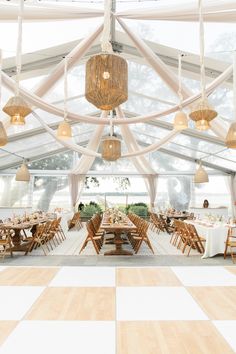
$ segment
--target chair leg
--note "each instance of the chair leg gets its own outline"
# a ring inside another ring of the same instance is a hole
[[[224,259],[226,259],[227,255],[227,251],[228,247],[227,240],[226,242],[224,254]]]

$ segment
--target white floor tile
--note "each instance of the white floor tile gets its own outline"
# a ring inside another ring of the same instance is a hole
[[[17,353],[30,354],[54,353],[59,354],[63,354],[67,353],[72,354],[90,354],[94,353],[99,354],[115,354],[115,323],[108,321],[105,322],[101,321],[53,321],[22,321],[10,335],[0,350],[0,354],[13,354]]]
[[[49,286],[70,287],[111,287],[115,287],[115,268],[110,267],[62,267],[60,271],[56,275],[52,281]]]
[[[236,354],[236,321],[213,321],[213,323],[225,339],[235,352]]]
[[[118,320],[207,320],[207,317],[185,288],[181,287],[137,287],[133,288],[121,287],[117,287],[117,316]]]
[[[46,287],[28,286],[0,286],[0,320],[18,320],[22,319],[25,314],[40,295],[45,288]]]
[[[194,267],[171,267],[174,272],[183,284],[185,286],[236,286],[236,276],[228,271],[224,267],[216,266],[199,266]]]

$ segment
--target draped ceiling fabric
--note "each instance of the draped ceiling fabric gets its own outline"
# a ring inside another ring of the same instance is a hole
[[[57,107],[45,101],[28,90],[24,88],[20,88],[20,94],[28,103],[49,113],[62,117],[64,116],[64,110]],[[131,124],[142,123],[150,120],[157,119],[175,112],[179,109],[179,104],[160,112],[153,112],[147,115],[140,116],[132,118],[125,120],[117,118],[113,118],[113,123],[118,125],[127,124]],[[71,112],[68,112],[67,118],[80,122],[83,122],[91,124],[105,124],[109,125],[110,121],[105,118],[97,118],[92,116],[88,116],[76,114]],[[207,86],[206,91],[207,96],[211,94],[214,90],[232,75],[232,64],[227,69]],[[2,82],[9,90],[14,91],[15,85],[15,81],[3,72],[2,73]],[[201,96],[201,93],[198,93],[186,99],[182,103],[183,108],[192,104],[198,100]],[[228,124],[219,118],[214,119],[214,121],[221,121],[224,126],[228,131]]]
[[[76,204],[79,200],[83,190],[85,178],[87,173],[90,169],[95,159],[95,156],[88,157],[84,155],[82,155],[79,160],[77,164],[73,169],[69,175],[69,183],[71,199],[72,207],[74,208]],[[100,124],[96,129],[89,142],[87,148],[95,152],[98,150],[104,130],[104,126]],[[108,111],[103,111],[101,117],[108,117]]]
[[[93,43],[97,38],[102,31],[104,25],[100,25],[95,31],[86,38],[83,39],[67,56],[67,65],[68,71],[78,62],[89,49]],[[64,73],[65,59],[63,59],[47,77],[41,82],[39,87],[35,89],[35,95],[36,95],[41,97],[53,87],[63,75]]]
[[[131,160],[138,172],[143,176],[147,189],[150,199],[150,204],[152,209],[154,208],[157,191],[157,174],[152,168],[149,163],[143,155],[138,157],[130,157]],[[122,136],[127,148],[128,152],[132,154],[133,153],[140,150],[140,148],[130,129],[128,125],[121,125],[121,132]],[[120,106],[116,110],[117,115],[125,120],[125,117]]]
[[[56,5],[48,3],[38,3],[36,4],[32,3],[28,4],[27,1],[24,7],[24,21],[50,21],[65,20],[69,20],[76,19],[74,20],[82,19],[98,17],[103,15],[103,10],[85,9],[87,8],[78,8],[78,6],[62,5],[56,3]],[[8,3],[1,1],[0,4],[1,8],[0,15],[0,21],[17,21],[18,17],[18,11],[19,7],[17,2],[13,3],[8,2]]]
[[[197,2],[176,5],[174,13],[172,7],[167,5],[161,6],[157,5],[157,9],[139,10],[128,11],[116,14],[118,21],[142,55],[168,86],[177,94],[178,90],[178,79],[171,69],[160,60],[146,44],[143,40],[137,37],[120,18],[149,19],[191,21],[198,20]],[[161,112],[155,112],[147,115],[130,118],[125,117],[120,107],[117,108],[117,118],[113,118],[113,123],[120,125],[123,139],[127,147],[128,153],[122,156],[130,158],[138,171],[144,178],[150,198],[151,206],[154,207],[157,187],[157,179],[156,174],[143,154],[156,150],[175,137],[179,132],[173,131],[160,141],[141,150],[131,131],[129,125],[159,118],[175,112],[179,109],[177,105]],[[77,166],[71,172],[69,178],[72,204],[75,205],[82,192],[85,177],[95,158],[101,156],[97,152],[105,124],[111,124],[104,113],[98,118],[91,116],[85,116],[68,112],[68,118],[82,122],[98,125],[86,148],[80,146],[71,142],[58,139],[54,131],[34,112],[34,116],[38,119],[44,128],[58,141],[65,146],[82,154]],[[97,10],[80,9],[71,6],[43,4],[25,4],[24,20],[41,21],[74,19],[96,17],[103,15],[103,11]],[[31,104],[49,113],[63,117],[64,111],[40,98],[49,91],[62,76],[64,71],[64,61],[61,61],[48,77],[42,81],[33,94],[25,89],[20,88],[21,95]],[[209,1],[204,3],[204,21],[216,21],[231,22],[236,20],[236,7],[235,0],[231,1],[224,1],[224,5]],[[95,31],[68,54],[68,69],[72,67],[88,50],[103,29],[101,24]],[[0,20],[16,20],[18,9],[17,4],[3,3],[1,7]],[[218,117],[210,123],[212,130],[221,140],[225,140],[228,129],[228,124]],[[232,75],[232,65],[217,78],[209,84],[205,94],[210,95],[217,87]],[[193,95],[187,88],[183,86],[183,92],[184,100],[181,106],[185,107],[195,102],[201,97],[201,93]],[[2,79],[5,86],[14,91],[15,81],[2,72]],[[236,200],[235,185],[235,176],[231,181],[231,195],[234,201]]]
[[[118,19],[118,21],[125,31],[129,36],[137,48],[143,56],[151,66],[169,87],[176,95],[178,94],[179,84],[177,76],[173,72],[173,71],[169,69],[165,63],[161,61],[155,53],[148,47],[144,41],[132,32],[124,22]],[[228,127],[223,126],[222,121],[218,118],[216,118],[213,123],[213,125],[210,125],[215,134],[221,138],[223,135],[225,139],[228,129]],[[182,94],[185,99],[191,97],[192,95],[191,91],[186,87],[182,83]]]
[[[225,179],[226,184],[228,191],[230,195],[231,209],[232,217],[235,218],[236,216],[236,177],[235,173],[228,176],[226,176]]]
[[[155,8],[143,9],[136,9],[128,10],[116,13],[116,17],[117,16],[127,19],[146,20],[153,20],[176,21],[199,21],[198,8],[198,1],[189,1],[185,3],[177,2],[174,6],[174,11],[173,8],[173,2],[165,1],[163,6],[162,3],[157,3],[157,6]],[[203,9],[204,21],[209,22],[236,22],[236,5],[235,0],[226,0],[220,1],[210,0],[205,0],[203,5]]]
[[[175,8],[173,12],[173,3],[166,1],[164,5],[156,3],[158,4],[155,8],[139,9],[132,9],[116,13],[115,15],[126,19],[149,20],[180,21],[198,21],[198,6],[197,1],[190,1],[181,4],[181,2],[175,4]],[[57,3],[56,5],[47,3],[26,3],[24,13],[24,21],[49,21],[66,20],[91,18],[103,16],[104,11],[99,9],[87,9],[85,8],[67,4],[66,5]],[[236,6],[234,0],[214,1],[205,0],[203,8],[204,21],[209,22],[236,22]],[[1,1],[0,21],[17,21],[18,11],[17,3],[8,3]]]

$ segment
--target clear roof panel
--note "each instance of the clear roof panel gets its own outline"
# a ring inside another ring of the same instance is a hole
[[[184,156],[194,159],[204,158],[204,160],[236,172],[236,151],[224,149],[223,145],[208,141],[215,135],[210,130],[199,136],[180,134],[163,147],[169,154],[159,151],[146,155],[157,172],[170,170],[179,171],[193,171],[196,163],[172,156],[176,151]],[[144,65],[139,57],[128,59],[129,75],[129,99],[122,107],[128,114],[141,115],[153,112],[160,112],[179,102],[177,96],[148,64]],[[85,37],[104,19],[94,18],[94,19],[51,22],[28,22],[23,24],[23,53],[44,49]],[[190,60],[193,52],[199,55],[198,22],[143,21],[125,20],[128,26],[143,38],[169,47],[179,49],[177,53],[181,51],[188,51]],[[7,130],[10,141],[6,147],[7,151],[34,159],[41,156],[55,154],[55,158],[64,147],[54,140],[52,136],[45,132],[35,117],[30,115],[26,118],[27,124],[22,127],[10,126]],[[236,32],[234,24],[214,23],[205,23],[205,44],[207,56],[220,58],[226,62],[232,62],[231,51],[235,49]],[[80,63],[68,72],[68,108],[71,112],[83,114],[99,114],[98,110],[84,98],[85,84],[85,63]],[[221,118],[229,123],[234,119],[233,98],[233,91],[228,82],[216,89],[209,99]],[[171,130],[144,123],[129,126],[142,147],[154,143],[166,136]],[[3,50],[4,57],[15,56],[17,33],[17,23],[0,23],[0,31],[9,35],[0,37],[0,46]],[[97,158],[91,168],[96,171],[135,171],[130,160],[122,159],[114,163],[107,163]],[[95,128],[94,125],[73,122],[72,127],[75,142],[85,147]],[[163,0],[158,1],[147,1],[117,0],[117,11],[140,8],[156,7],[167,2]],[[44,97],[48,101],[63,109],[63,99],[64,93],[63,78]],[[200,91],[199,74],[186,71],[183,74],[183,82],[193,94]],[[16,163],[20,163],[20,158],[0,149],[0,168]],[[22,86],[33,92],[46,75],[42,75],[29,78],[20,82]],[[68,0],[71,6],[102,9],[104,4],[102,0],[72,2]],[[62,118],[37,110],[38,114],[55,129]],[[2,92],[2,105],[11,97],[12,93],[4,88]],[[173,123],[174,113],[167,116],[160,118],[160,122]],[[109,134],[109,127],[105,127],[103,135]],[[122,152],[128,151],[125,145],[122,141]],[[120,135],[120,128],[115,126],[115,133]],[[43,2],[53,2],[56,6],[59,1],[43,0]],[[171,66],[172,70],[176,73],[178,67]],[[50,156],[47,163],[53,162],[54,158]],[[38,53],[39,60],[46,55]],[[171,0],[172,4],[180,2],[176,0]],[[194,128],[194,124],[190,121],[190,128]],[[207,78],[208,83],[213,79]],[[118,24],[116,29],[121,30]],[[2,112],[2,118],[6,117]],[[49,65],[48,70],[52,69]]]

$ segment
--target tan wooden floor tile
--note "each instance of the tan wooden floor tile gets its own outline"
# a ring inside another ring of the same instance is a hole
[[[232,273],[236,275],[236,266],[228,266],[230,267],[225,267],[225,269]]]
[[[147,321],[145,322],[118,322],[117,331],[118,331],[117,342],[117,354],[192,354],[230,354],[234,353],[225,340],[210,321],[157,321],[151,322]]]
[[[17,321],[0,321],[0,345],[4,344],[3,343],[14,329],[18,323]]]
[[[0,272],[0,285],[3,286],[46,286],[53,279],[57,272],[58,272],[59,268],[55,268],[51,267],[50,268],[32,267],[10,267]]]
[[[117,268],[116,273],[116,280],[117,278],[116,285],[119,286],[181,286],[182,284],[171,269],[166,267],[157,267],[155,268]]]
[[[188,287],[187,289],[203,310],[211,320],[236,320],[236,287]]]
[[[83,288],[72,288],[68,287],[64,288],[58,287],[54,288],[53,287],[45,289],[26,316],[26,320],[114,320],[115,316],[115,288],[101,288],[97,287]]]

